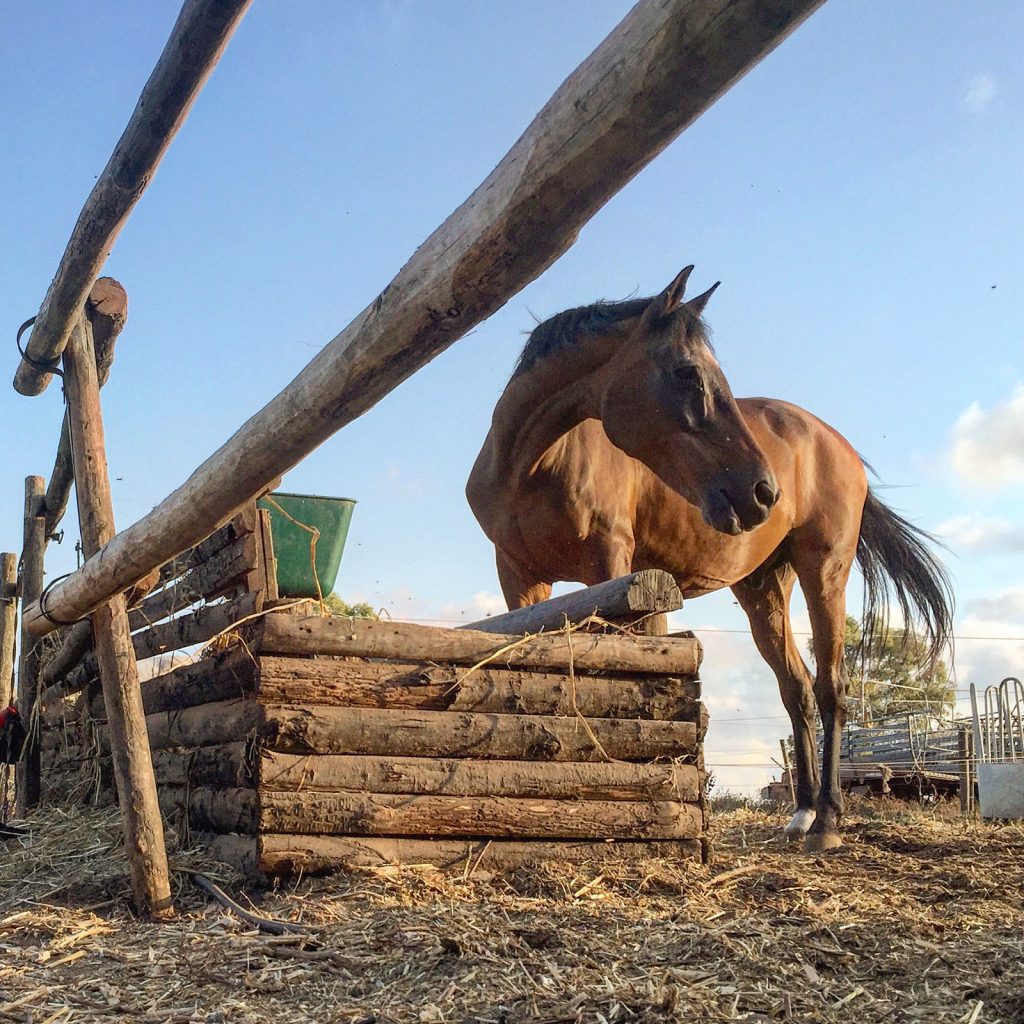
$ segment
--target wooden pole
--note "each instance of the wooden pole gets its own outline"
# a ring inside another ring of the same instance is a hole
[[[60,358],[73,326],[125,222],[157,170],[161,160],[252,0],[186,0],[160,57],[141,94],[136,107],[107,164],[86,201],[39,312],[26,351],[33,360],[46,363]],[[14,377],[14,389],[25,395],[38,395],[47,387],[52,375],[22,360]]]
[[[788,750],[785,739],[780,739],[780,743],[783,767],[789,787],[792,806],[796,808],[795,786],[790,763]]]
[[[17,556],[13,553],[5,552],[0,555],[0,712],[12,703],[13,695],[14,666],[16,642],[17,616]]]
[[[103,387],[109,378],[114,358],[114,350],[117,339],[126,322],[128,303],[126,291],[120,283],[111,277],[99,278],[91,290],[85,309],[92,325],[99,388]],[[74,477],[68,416],[65,412],[54,468],[49,479],[44,501],[46,520],[47,541],[59,525],[66,510]]]
[[[506,634],[534,633],[560,629],[567,623],[578,623],[591,616],[609,620],[640,614],[674,611],[683,607],[682,595],[673,577],[663,570],[644,570],[536,604],[474,622],[459,628]]]
[[[592,215],[725,91],[808,16],[824,0],[641,0],[595,52],[569,77],[487,179],[416,252],[388,287],[283,390],[155,509],[52,591],[52,608],[59,618],[81,617],[152,570],[200,541],[264,488],[498,308],[563,254]],[[26,611],[31,631],[43,634],[51,628],[34,607]]]
[[[173,913],[163,831],[135,657],[129,629],[125,596],[118,595],[91,615],[112,750],[114,771],[122,813],[134,900],[140,913],[161,917]],[[92,555],[115,534],[97,375],[89,321],[83,316],[76,325],[64,354],[65,387],[73,445],[76,487],[82,542],[87,555]]]
[[[40,757],[38,715],[38,677],[40,664],[38,639],[26,631],[23,615],[21,648],[18,678],[18,708],[28,732],[28,738],[18,767],[17,780],[17,808],[19,816],[23,817],[38,804],[40,793]],[[24,523],[21,585],[23,608],[29,603],[38,600],[43,590],[44,572],[43,562],[46,543],[45,521],[41,514],[45,485],[42,477],[28,476],[25,481]]]

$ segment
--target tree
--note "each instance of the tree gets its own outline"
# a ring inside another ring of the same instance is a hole
[[[849,679],[848,693],[851,706],[851,720],[867,723],[885,716],[905,713],[926,714],[941,720],[951,716],[955,703],[955,689],[950,679],[945,661],[931,659],[926,641],[910,629],[887,629],[868,644],[864,644],[861,624],[851,616],[847,616],[844,644],[844,659]]]
[[[325,599],[325,604],[332,615],[348,617],[377,619],[378,615],[372,606],[366,602],[358,602],[354,604],[349,604],[336,593],[332,592]]]

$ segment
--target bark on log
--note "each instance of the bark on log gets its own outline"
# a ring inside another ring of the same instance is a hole
[[[227,789],[255,788],[255,755],[250,752],[248,744],[240,741],[221,745],[188,749],[157,750],[153,755],[154,769],[160,787],[175,787]]]
[[[257,830],[259,811],[256,791],[249,789],[218,789],[210,788],[190,789],[186,787],[165,786],[160,789],[160,803],[162,811],[168,819],[173,820],[186,811],[189,831],[205,831],[254,834]]]
[[[214,702],[235,701],[253,692],[256,684],[255,667],[252,659],[242,647],[236,647],[212,657],[174,669],[165,674],[146,681],[142,685],[143,704],[147,715],[190,708]]]
[[[700,840],[533,842],[509,840],[435,840],[402,838],[312,836],[266,834],[261,836],[213,835],[206,838],[209,855],[248,874],[261,873],[272,876],[323,874],[345,868],[376,867],[405,864],[431,864],[441,868],[495,872],[534,866],[547,862],[596,866],[661,858],[701,862],[702,849]]]
[[[17,809],[19,817],[23,817],[38,804],[40,795],[40,768],[39,735],[36,713],[39,700],[40,641],[27,630],[23,611],[20,659],[19,663],[17,705],[28,732],[25,748],[16,771]],[[45,485],[42,477],[30,476],[25,481],[21,585],[23,610],[30,603],[39,599],[44,587],[44,556],[46,545],[45,520],[41,512]]]
[[[54,362],[62,353],[89,294],[124,223],[156,171],[163,156],[245,12],[251,0],[186,0],[164,49],[109,160],[86,201],[42,305],[26,351],[37,362]],[[52,375],[21,360],[14,379],[14,388],[24,395],[38,395],[47,387]]]
[[[209,641],[256,611],[259,594],[246,594],[234,600],[202,607],[191,613],[161,623],[131,636],[131,642],[137,660],[143,659]],[[97,664],[94,656],[90,653],[62,682],[50,686],[43,695],[44,704],[59,700],[84,688],[97,675]]]
[[[307,658],[258,655],[258,690],[261,701],[305,705],[323,705],[559,715],[580,713],[586,717],[631,719],[697,720],[700,683],[696,678],[645,676],[634,678],[614,678],[509,669],[482,668],[468,674],[468,669],[423,662],[386,662],[349,658]]]
[[[682,595],[673,577],[665,571],[649,569],[641,571],[529,606],[473,622],[459,628],[505,634],[529,634],[561,629],[566,623],[577,624],[594,615],[605,620],[679,610],[683,605]]]
[[[13,700],[14,671],[17,627],[17,557],[15,553],[5,552],[0,555],[0,710],[9,706]]]
[[[353,656],[475,665],[486,661],[491,669],[517,666],[564,670],[571,666],[577,672],[624,672],[682,676],[696,675],[701,660],[701,646],[696,639],[683,639],[562,633],[525,638],[466,630],[452,630],[406,623],[305,615],[268,614],[263,621],[261,638],[254,639],[255,649],[267,654]]]
[[[46,687],[42,699],[44,704],[52,703],[65,693],[77,692],[75,687],[63,687],[51,690],[59,682],[67,677],[87,656],[93,645],[92,625],[88,619],[69,627],[61,648],[43,664],[40,673],[40,687]],[[155,570],[127,593],[126,604],[130,610],[157,582],[159,574]],[[94,656],[81,674],[82,685],[98,674]]]
[[[698,839],[704,831],[703,815],[698,805],[676,802],[574,801],[496,797],[466,797],[294,792],[284,793],[263,791],[259,793],[257,826],[261,832],[315,835],[472,836],[571,839]],[[216,831],[248,831],[236,825],[236,804],[241,804],[245,791],[237,791],[239,798],[228,805],[230,813],[220,820],[210,816],[200,826]],[[202,791],[197,791],[199,808],[210,805]]]
[[[554,761],[642,761],[660,758],[694,758],[698,752],[697,729],[695,723],[566,718],[523,715],[493,715],[453,712],[420,712],[396,710],[265,705],[262,733],[269,748],[289,754],[362,754],[375,756],[476,758]]]
[[[697,768],[690,765],[602,763],[545,763],[541,762],[327,755],[295,755],[262,750],[259,763],[259,787],[261,791],[376,793],[389,794],[463,796],[501,796],[558,800],[641,801],[677,801],[694,804],[700,797],[700,780]]]
[[[128,298],[123,286],[113,278],[101,277],[93,285],[86,303],[86,314],[92,323],[94,348],[99,388],[103,387],[109,378],[113,363],[116,341],[127,320]],[[74,479],[74,473],[68,417],[65,413],[53,471],[48,482],[44,503],[47,539],[55,532],[65,513]]]
[[[183,610],[204,599],[211,600],[237,588],[257,565],[258,541],[254,535],[240,536],[206,562],[191,569],[176,583],[150,596],[130,614],[130,620],[133,631],[143,629]]]
[[[205,563],[225,549],[239,538],[253,532],[255,525],[255,506],[238,513],[228,524],[211,533],[198,544],[162,566],[160,570],[160,582],[164,584],[183,576],[195,568]]]
[[[134,653],[129,629],[125,595],[118,595],[91,613],[92,626],[106,707],[114,770],[120,801],[132,889],[138,912],[161,918],[173,912],[164,839]],[[115,535],[115,531],[96,368],[89,320],[82,315],[76,323],[64,355],[64,381],[71,435],[82,544],[89,557]]]
[[[63,619],[78,618],[152,569],[199,541],[255,495],[498,308],[567,250],[590,217],[706,108],[812,12],[823,0],[641,0],[595,52],[568,78],[478,190],[416,251],[388,287],[287,386],[153,511],[115,538],[103,553],[53,589],[53,611]],[[47,622],[32,607],[26,615],[32,632],[48,632]],[[57,348],[32,337],[30,354],[45,359]]]
[[[146,716],[146,723],[151,746],[155,750],[178,747],[191,748],[228,744],[246,739],[258,733],[263,717],[261,706],[251,700],[234,700],[199,706],[179,711],[164,712]]]
[[[233,600],[202,607],[190,614],[166,621],[134,635],[132,639],[138,659],[140,659],[206,642],[226,631],[256,611],[258,594],[246,594]]]

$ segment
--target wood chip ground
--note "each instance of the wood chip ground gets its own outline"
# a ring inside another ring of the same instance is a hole
[[[859,804],[848,819],[846,848],[825,856],[808,856],[787,847],[778,839],[783,817],[745,808],[715,817],[717,860],[711,869],[656,860],[597,870],[559,864],[503,877],[409,867],[294,881],[276,890],[248,889],[198,849],[179,849],[172,857],[179,917],[169,925],[147,925],[131,918],[116,810],[50,809],[32,818],[32,838],[0,843],[0,1022],[73,1022],[341,1024],[540,1024],[755,1021],[1013,1024],[1024,1019],[1024,826],[968,824],[943,807],[927,809]],[[183,869],[204,870],[265,915],[319,926],[315,937],[260,935],[193,887]]]

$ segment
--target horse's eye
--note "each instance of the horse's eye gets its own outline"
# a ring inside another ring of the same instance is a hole
[[[682,388],[688,388],[695,387],[702,391],[704,390],[703,378],[698,369],[692,365],[682,365],[673,369],[672,374],[672,378],[675,384]]]

